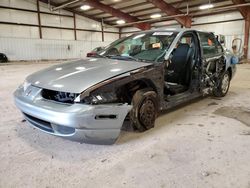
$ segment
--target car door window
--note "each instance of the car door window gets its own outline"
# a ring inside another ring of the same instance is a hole
[[[218,55],[223,52],[223,51],[222,47],[218,41],[212,33],[203,33],[201,32],[199,33],[201,45],[203,51],[203,55],[206,57],[211,57],[215,55]]]

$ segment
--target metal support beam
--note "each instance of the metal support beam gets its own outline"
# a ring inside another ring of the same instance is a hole
[[[248,47],[249,41],[249,32],[250,28],[249,30],[250,24],[250,8],[248,7],[237,7],[237,9],[238,9],[245,20],[245,26],[244,41],[244,45],[243,49],[244,55],[245,58],[250,58],[246,56],[249,54],[248,53],[248,51],[249,45]],[[245,0],[232,0],[232,2],[236,5],[244,4],[246,3]]]
[[[98,9],[110,14],[121,19],[125,20],[127,22],[136,22],[140,20],[136,17],[130,15],[119,10],[104,4],[99,2],[98,0],[87,0],[84,2],[91,6]],[[136,23],[138,24],[134,24],[134,26],[142,30],[145,30],[150,29],[150,24],[148,23]]]
[[[42,38],[42,31],[41,22],[40,13],[40,9],[39,0],[37,0],[37,4],[36,2],[37,6],[37,10],[38,20],[39,32],[39,36],[41,40]]]
[[[104,32],[103,19],[101,23],[101,28],[102,38],[102,42],[104,42]]]
[[[238,7],[238,9],[243,17],[244,18],[246,19],[248,17],[248,13],[250,10],[250,8],[246,7]],[[232,0],[232,1],[235,5],[244,4],[246,3],[245,0]]]
[[[55,10],[61,9],[70,5],[78,2],[79,1],[81,0],[72,0],[74,1],[69,1],[58,6],[52,8],[52,11],[57,11]]]
[[[101,20],[93,17],[82,12],[79,12],[74,10],[70,8],[65,7],[65,8],[63,9],[68,11],[84,17],[94,20],[98,22],[101,22]],[[52,5],[53,6],[58,6],[58,4],[53,2],[51,2],[48,0],[39,0],[40,2]],[[103,23],[107,24],[106,22]]]
[[[153,4],[158,8],[162,10],[164,12],[169,16],[184,14],[178,9],[177,9],[170,4],[165,2],[166,1],[160,0],[146,0],[149,2]],[[187,27],[185,28],[190,28],[191,26],[192,20],[190,16],[186,15],[187,16],[177,17],[174,19],[183,26]]]
[[[74,36],[75,40],[77,40],[77,36],[76,27],[76,20],[75,13],[73,13],[73,17],[74,27]]]
[[[122,30],[122,28],[119,28],[119,40],[121,38]]]
[[[248,47],[249,42],[249,38],[250,24],[250,12],[248,12],[247,19],[245,19],[245,27],[244,42],[244,46],[243,51],[244,49],[244,54],[245,58],[249,58],[250,58],[250,57],[248,57],[248,51],[249,45]]]

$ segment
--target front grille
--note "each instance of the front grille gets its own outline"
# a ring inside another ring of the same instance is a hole
[[[48,132],[52,133],[54,132],[50,123],[50,122],[45,121],[37,118],[33,116],[27,115],[29,114],[24,113],[24,114],[26,118],[30,123],[38,128]]]
[[[25,113],[23,113],[25,117],[26,120],[30,123],[37,128],[49,133],[51,133],[55,135],[66,135],[64,136],[70,135],[75,133],[75,128],[63,126],[55,124],[51,124],[50,122],[46,121],[40,119]]]
[[[41,96],[46,99],[54,101],[63,103],[67,103],[71,104],[75,102],[74,101],[78,94],[74,93],[64,92],[57,91],[45,89],[43,89],[41,93]]]

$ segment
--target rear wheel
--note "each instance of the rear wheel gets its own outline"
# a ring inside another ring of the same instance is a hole
[[[213,94],[214,96],[219,97],[224,97],[227,93],[229,89],[230,83],[230,76],[229,71],[226,71],[222,76],[220,80],[219,81],[217,88],[214,89]]]
[[[133,127],[141,132],[149,129],[153,127],[154,127],[155,120],[157,116],[158,112],[158,107],[157,96],[156,92],[153,91],[149,89],[141,89],[143,90],[138,90],[134,95],[132,101],[133,108],[132,109],[130,113],[130,117]]]

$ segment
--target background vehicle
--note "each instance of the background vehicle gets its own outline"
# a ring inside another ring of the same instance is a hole
[[[0,53],[0,63],[8,62],[8,58],[7,57],[4,53]]]
[[[203,95],[211,94],[217,97],[222,97],[227,94],[231,81],[236,69],[235,64],[231,63],[231,54],[225,52],[213,33],[185,29],[165,30],[161,29],[138,33],[113,43],[93,58],[54,66],[27,77],[26,83],[15,92],[16,103],[30,123],[44,132],[76,140],[83,140],[88,143],[113,144],[119,135],[125,117],[129,116],[134,129],[142,131],[152,128],[159,111],[168,109]]]
[[[87,52],[87,57],[91,57],[96,55],[96,54],[104,49],[104,47],[98,47],[94,49],[90,52],[88,54]]]

